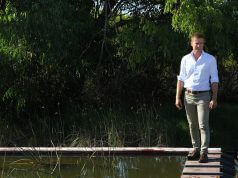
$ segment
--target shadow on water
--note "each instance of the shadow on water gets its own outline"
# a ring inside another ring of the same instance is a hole
[[[126,177],[135,178],[171,178],[180,177],[185,161],[185,157],[179,156],[111,156],[98,156],[64,157],[59,158],[55,157],[42,157],[39,159],[33,159],[30,157],[9,157],[0,157],[0,169],[1,177],[8,177],[27,178],[38,177],[49,178],[53,177],[66,178],[85,177],[90,178],[128,178]]]

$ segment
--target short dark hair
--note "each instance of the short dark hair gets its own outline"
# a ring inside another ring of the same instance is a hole
[[[201,38],[205,39],[205,37],[203,33],[199,32],[196,32],[192,34],[191,39],[195,37],[197,38]]]

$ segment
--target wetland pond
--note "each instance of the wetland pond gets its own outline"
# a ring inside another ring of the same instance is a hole
[[[18,156],[0,156],[0,171],[1,177],[18,178],[33,178],[37,177],[48,178],[75,178],[79,177],[92,178],[173,178],[180,177],[186,157],[182,156],[72,156],[68,157],[60,156],[41,156],[32,155],[24,157]]]

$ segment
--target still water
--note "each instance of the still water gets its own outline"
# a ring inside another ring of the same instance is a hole
[[[58,157],[44,156],[44,157],[32,155],[33,156],[21,157],[8,157],[0,156],[0,177],[5,178],[5,177],[14,178],[35,178],[39,177],[46,178],[105,178],[175,178],[180,177],[185,161],[185,157],[175,156],[103,156],[91,156],[69,157]]]

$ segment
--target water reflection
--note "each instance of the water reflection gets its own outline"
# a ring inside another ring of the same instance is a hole
[[[158,178],[175,178],[180,176],[185,162],[185,157],[176,156],[115,156],[105,157],[99,156],[95,157],[91,156],[85,156],[83,157],[62,157],[58,158],[54,157],[42,157],[34,158],[30,157],[26,158],[16,157],[1,157],[0,161],[2,177],[15,177],[19,178],[24,177],[24,178],[41,177],[46,178],[50,177],[69,178],[83,177],[88,178]]]

